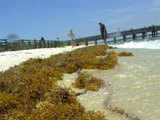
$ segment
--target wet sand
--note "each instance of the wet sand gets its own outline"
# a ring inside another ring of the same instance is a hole
[[[104,111],[106,115],[109,120],[129,120],[122,115],[115,113],[112,112],[106,109],[105,105],[105,101],[106,102],[111,105],[116,106],[123,109],[132,116],[137,116],[142,120],[159,120],[160,118],[160,107],[159,109],[160,103],[159,104],[160,94],[159,95],[160,88],[160,50],[134,49],[118,49],[115,51],[122,51],[131,52],[136,56],[130,57],[120,57],[119,59],[119,63],[116,67],[115,69],[102,71],[100,70],[87,70],[89,73],[96,77],[100,78],[104,80],[106,84],[110,84],[111,86],[111,90],[110,88],[104,89],[102,89],[97,92],[93,92],[89,91],[85,94],[78,97],[81,103],[85,106],[87,110],[96,110]],[[76,74],[72,75],[66,75],[64,78],[65,81],[64,86],[70,85],[68,83],[74,82],[75,77],[76,79]]]

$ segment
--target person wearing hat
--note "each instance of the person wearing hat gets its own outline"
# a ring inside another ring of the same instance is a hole
[[[107,32],[106,28],[104,24],[101,23],[103,22],[98,22],[98,23],[100,27],[101,36],[104,41],[104,44],[107,45],[107,40],[106,42],[107,36]]]

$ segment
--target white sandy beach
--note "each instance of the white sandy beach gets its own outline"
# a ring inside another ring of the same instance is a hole
[[[25,50],[15,51],[1,52],[0,55],[0,71],[4,71],[16,65],[18,65],[23,62],[29,60],[27,59],[36,58],[47,58],[51,56],[52,55],[53,55],[66,52],[74,50],[80,48],[84,47],[86,46],[81,46],[75,47],[67,46],[69,47],[57,48],[47,48],[37,49]]]

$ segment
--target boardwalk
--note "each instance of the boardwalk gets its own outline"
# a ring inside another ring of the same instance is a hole
[[[141,38],[142,40],[149,36],[150,37],[154,37],[158,36],[158,31],[160,31],[160,26],[150,26],[148,27],[141,28],[135,29],[126,30],[124,31],[120,31],[120,33],[115,32],[109,33],[108,32],[107,40],[108,38],[107,42],[111,42],[115,43],[119,40],[120,41],[126,42],[129,38],[130,39],[134,40],[139,39]],[[83,38],[80,38],[75,41],[80,42],[86,42],[84,43],[88,44],[88,42],[95,41],[96,44],[98,40],[101,40],[101,36],[99,35],[96,36],[91,36]]]
[[[147,37],[152,38],[158,37],[156,36],[160,35],[158,32],[160,31],[160,26],[153,26],[155,25],[147,27],[142,28],[132,29],[123,31],[108,33],[107,39],[107,43],[111,43],[114,44],[118,42],[126,42],[130,40],[143,40]],[[66,40],[67,41],[59,41],[47,40],[42,42],[41,40],[19,40],[11,42],[7,42],[9,41],[6,39],[0,39],[0,51],[11,50],[22,50],[29,49],[44,48],[48,48],[59,47],[63,46],[70,45],[70,42]],[[81,38],[76,39],[76,43],[79,44],[83,44],[88,45],[89,42],[95,42],[96,45],[98,42],[98,40],[101,40],[101,36],[99,35],[95,35],[97,36],[92,36]]]

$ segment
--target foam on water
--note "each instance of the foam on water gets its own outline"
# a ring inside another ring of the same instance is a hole
[[[154,49],[160,49],[160,40],[156,40],[152,41],[142,41],[136,42],[138,41],[134,42],[133,41],[122,44],[116,45],[112,45],[112,46],[120,48],[139,48]]]

